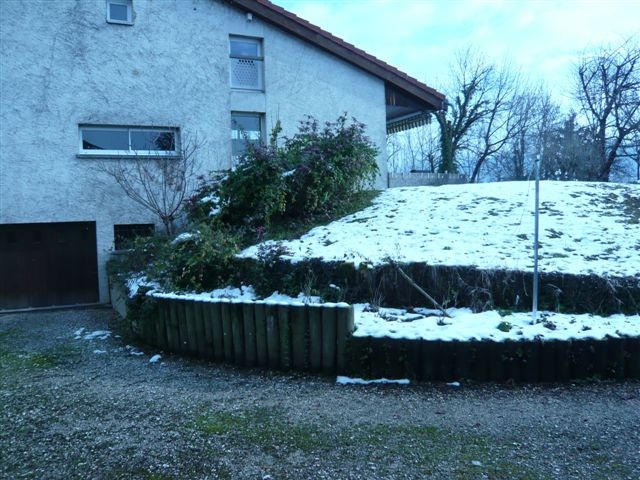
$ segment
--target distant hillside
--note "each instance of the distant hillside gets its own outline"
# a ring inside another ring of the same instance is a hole
[[[383,192],[371,207],[322,227],[315,228],[298,240],[283,242],[292,252],[292,261],[311,258],[381,265],[389,257],[402,262],[426,262],[433,265],[474,266],[485,269],[503,268],[517,270],[533,269],[534,209],[534,182],[504,182],[496,183],[389,189]],[[640,276],[640,185],[602,183],[558,182],[545,181],[540,184],[540,271],[613,276]],[[248,256],[255,253],[257,247],[252,247],[243,253]]]

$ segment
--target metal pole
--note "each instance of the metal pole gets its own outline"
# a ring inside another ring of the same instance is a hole
[[[535,183],[535,203],[534,226],[534,261],[533,284],[533,295],[532,318],[532,324],[537,324],[538,294],[538,254],[539,222],[539,190],[540,168],[540,157],[539,153],[536,157],[535,166],[535,172],[536,176]]]

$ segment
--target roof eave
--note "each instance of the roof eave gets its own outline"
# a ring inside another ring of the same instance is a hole
[[[429,110],[439,110],[443,108],[445,99],[444,95],[376,58],[302,19],[274,4],[261,0],[230,0],[230,2],[263,19],[275,24],[282,29],[319,47],[400,89],[426,104]]]

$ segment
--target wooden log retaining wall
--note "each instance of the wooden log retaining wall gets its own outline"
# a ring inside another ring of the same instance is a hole
[[[567,341],[431,341],[353,336],[354,326],[354,308],[346,304],[283,304],[272,302],[246,302],[217,299],[202,301],[154,296],[155,314],[142,324],[140,334],[144,341],[166,351],[250,367],[315,372],[329,375],[340,374],[366,378],[407,378],[420,381],[441,381],[470,380],[485,382],[563,382],[582,379],[640,379],[640,337],[571,340]]]
[[[640,379],[640,337],[572,340],[566,341],[507,341],[503,342],[487,341],[430,341],[352,336],[348,342],[347,375],[369,378],[406,378],[422,381],[446,381],[467,380],[501,382],[507,381],[532,383],[541,382],[563,382],[582,379]]]
[[[213,299],[205,301],[153,296],[158,308],[154,321],[146,321],[142,328],[141,335],[144,341],[166,351],[251,367],[264,367],[272,369],[316,372],[326,374],[343,373],[345,368],[346,344],[354,328],[354,314],[352,306],[345,304],[289,304],[270,302],[244,302],[225,299]]]

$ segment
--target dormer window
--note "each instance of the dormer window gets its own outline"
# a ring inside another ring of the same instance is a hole
[[[231,88],[250,90],[263,90],[263,63],[262,40],[248,37],[230,36],[230,64]]]
[[[133,25],[133,17],[132,0],[106,0],[107,11],[106,14],[108,23],[112,23],[129,25]]]

